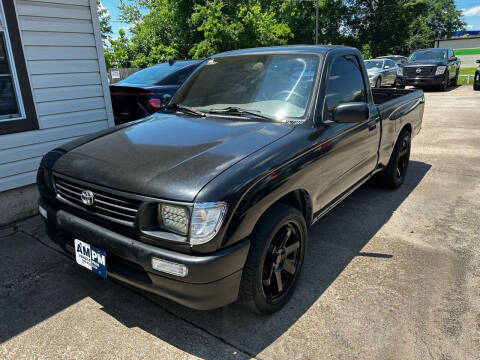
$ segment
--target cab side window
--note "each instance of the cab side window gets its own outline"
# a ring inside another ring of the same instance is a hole
[[[341,56],[333,61],[328,79],[326,99],[328,111],[328,118],[332,120],[332,112],[339,104],[353,102],[366,102],[366,91],[359,62],[355,56]]]
[[[397,67],[396,63],[395,62],[391,60],[387,60],[386,65],[387,65],[391,68],[393,68]]]

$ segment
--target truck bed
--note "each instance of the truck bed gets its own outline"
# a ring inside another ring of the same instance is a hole
[[[372,88],[372,92],[373,98],[375,105],[380,105],[390,100],[405,96],[406,95],[412,94],[417,92],[419,94],[423,92],[422,90],[412,89],[406,89],[384,88]]]
[[[387,163],[396,140],[398,132],[403,126],[404,122],[409,122],[411,125],[412,137],[416,135],[420,130],[422,121],[424,105],[424,96],[422,90],[410,89],[395,89],[372,89],[372,95],[379,114],[382,120],[382,134],[380,142],[379,161],[382,163]]]

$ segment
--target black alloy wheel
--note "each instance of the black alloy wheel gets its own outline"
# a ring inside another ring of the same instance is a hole
[[[378,182],[385,187],[392,189],[398,188],[404,181],[407,173],[410,155],[411,141],[411,133],[405,128],[400,134],[395,145],[388,163],[386,167],[382,172],[378,173],[375,177]]]
[[[295,223],[290,222],[284,225],[274,236],[268,248],[263,265],[262,279],[263,291],[268,302],[273,304],[280,300],[289,290],[293,283],[297,269],[301,266],[300,257],[300,233]]]
[[[295,207],[280,203],[272,206],[259,220],[251,236],[251,243],[248,256],[242,274],[242,279],[239,292],[239,302],[254,312],[261,314],[270,314],[280,309],[291,298],[300,275],[306,251],[307,239],[307,227],[302,213]]]
[[[405,176],[408,165],[410,153],[410,137],[403,137],[401,146],[397,156],[398,156],[398,158],[396,162],[397,166],[396,165],[395,175],[399,182],[400,180],[402,183]]]

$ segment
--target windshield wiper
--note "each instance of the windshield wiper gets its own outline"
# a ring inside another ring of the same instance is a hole
[[[207,115],[206,114],[195,109],[191,107],[186,106],[176,103],[172,103],[174,104],[170,104],[165,107],[167,109],[171,109],[185,113],[197,116],[205,117]]]
[[[278,120],[274,117],[263,114],[260,111],[256,110],[249,110],[238,107],[230,106],[229,107],[221,109],[211,109],[207,112],[214,114],[222,114],[229,115],[227,114],[236,115],[249,115],[258,118],[271,121],[276,121]]]

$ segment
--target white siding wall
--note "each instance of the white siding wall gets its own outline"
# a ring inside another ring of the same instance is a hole
[[[39,123],[40,130],[4,135],[0,135],[0,191],[6,190],[34,183],[37,169],[42,155],[65,142],[113,125],[113,118],[98,23],[95,0],[16,0],[16,10]]]

